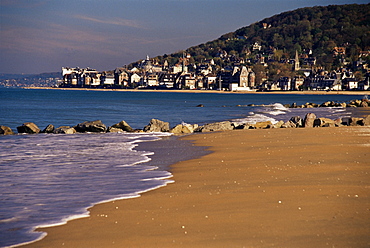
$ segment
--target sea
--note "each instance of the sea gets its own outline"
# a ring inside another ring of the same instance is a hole
[[[47,233],[34,231],[38,227],[44,227],[64,224],[69,220],[89,216],[88,208],[98,203],[138,197],[144,192],[174,183],[169,165],[179,161],[207,154],[203,147],[193,147],[190,142],[181,141],[167,133],[87,133],[85,134],[21,134],[0,136],[0,247],[14,247],[18,245],[42,239]],[[286,121],[295,116],[304,117],[306,113],[313,112],[319,117],[337,118],[357,115],[349,108],[325,108],[297,109],[285,108],[284,104],[303,104],[307,102],[320,103],[330,100],[344,102],[354,99],[360,99],[364,96],[342,95],[261,94],[248,94],[204,92],[200,93],[141,91],[106,91],[45,89],[0,88],[0,125],[11,127],[16,134],[16,128],[26,122],[33,122],[42,130],[49,124],[56,126],[72,126],[85,121],[101,120],[105,125],[110,126],[123,120],[136,129],[142,129],[152,118],[169,122],[171,127],[185,123],[202,125],[208,123],[229,120],[241,123],[254,123],[260,121]]]

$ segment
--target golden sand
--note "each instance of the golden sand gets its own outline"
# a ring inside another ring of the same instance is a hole
[[[90,209],[91,217],[70,221],[66,225],[44,229],[48,234],[43,240],[24,247],[293,247],[370,247],[370,127],[341,127],[337,128],[246,130],[191,135],[184,138],[194,140],[196,145],[207,146],[214,152],[201,158],[177,163],[171,167],[174,183],[162,188],[145,193],[139,198],[111,202],[97,205]]]

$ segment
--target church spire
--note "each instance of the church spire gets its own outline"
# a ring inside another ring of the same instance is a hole
[[[294,66],[293,70],[296,71],[300,70],[300,66],[298,52],[296,49],[295,59]]]

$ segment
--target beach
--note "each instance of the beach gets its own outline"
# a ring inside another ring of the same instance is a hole
[[[341,127],[332,128],[275,129],[261,130],[238,130],[185,136],[183,139],[190,140],[197,146],[204,146],[213,152],[200,158],[180,162],[171,166],[174,182],[164,187],[144,193],[138,198],[115,201],[96,205],[90,209],[90,217],[74,220],[60,226],[38,229],[48,233],[43,240],[22,247],[369,247],[370,220],[369,161],[370,127]]]

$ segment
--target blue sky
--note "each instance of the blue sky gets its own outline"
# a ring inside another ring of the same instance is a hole
[[[36,73],[60,71],[61,66],[80,67],[89,67],[99,70],[109,70],[145,58],[147,54],[151,57],[176,52],[218,38],[222,35],[279,13],[304,7],[323,5],[360,3],[369,3],[363,0],[213,0],[61,0],[0,0],[0,73]]]

